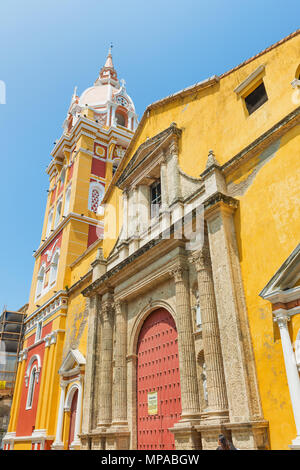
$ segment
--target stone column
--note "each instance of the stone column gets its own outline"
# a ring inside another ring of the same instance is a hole
[[[178,167],[178,147],[177,138],[174,138],[170,145],[170,155],[168,163],[168,173],[170,181],[170,186],[168,196],[169,194],[169,201],[170,205],[175,204],[181,198],[180,177]]]
[[[150,203],[149,190],[149,186],[145,185],[139,185],[138,188],[138,208],[137,213],[138,227],[138,231],[140,235],[147,230],[147,229],[149,225],[149,211]]]
[[[212,419],[219,423],[228,419],[228,408],[226,388],[223,365],[218,319],[210,257],[207,240],[201,251],[195,254],[192,258],[196,268],[198,280],[199,299],[202,322],[202,333],[207,382],[208,403],[207,418]]]
[[[94,382],[96,375],[95,367],[98,350],[98,343],[99,339],[97,334],[98,330],[99,317],[100,297],[97,293],[96,295],[87,299],[88,317],[87,349],[84,382],[83,414],[82,423],[82,434],[89,433],[92,429],[92,417],[95,412],[93,405],[93,398],[95,386]]]
[[[137,186],[133,186],[129,192],[128,203],[128,238],[132,237],[136,235],[137,221],[137,208],[138,202],[137,197],[138,195]]]
[[[124,190],[122,195],[123,199],[123,219],[122,223],[121,242],[122,242],[126,241],[128,237],[128,191],[126,190]]]
[[[184,266],[179,265],[172,271],[175,281],[176,303],[176,323],[178,335],[179,359],[182,411],[180,420],[171,430],[175,436],[175,441],[176,449],[197,449],[201,448],[200,436],[193,425],[199,424],[200,414],[200,405],[196,367],[196,360],[192,325],[188,273]]]
[[[112,426],[122,426],[127,425],[127,363],[126,359],[127,345],[127,315],[126,304],[117,300],[115,303],[115,321],[116,326],[115,335],[115,346],[113,382],[112,413]]]
[[[58,450],[62,450],[64,446],[63,442],[62,441],[62,432],[64,416],[64,411],[65,393],[66,383],[62,382],[61,383],[61,389],[59,407],[57,422],[56,433],[55,440],[52,445],[52,449]]]
[[[111,424],[112,408],[112,367],[113,345],[113,317],[114,313],[113,304],[113,298],[111,293],[107,293],[103,295],[101,305],[101,318],[102,326],[101,330],[100,369],[99,405],[98,425],[98,429],[104,430]]]
[[[288,322],[290,321],[290,317],[283,313],[277,315],[275,319],[279,327],[281,338],[283,352],[285,364],[286,372],[290,395],[297,432],[297,436],[290,447],[293,449],[300,449],[300,383],[299,374],[292,345],[288,328]],[[275,313],[276,316],[276,310]]]
[[[167,165],[166,160],[164,155],[160,166],[160,170],[161,190],[161,210],[164,211],[168,209],[168,192],[167,171]]]

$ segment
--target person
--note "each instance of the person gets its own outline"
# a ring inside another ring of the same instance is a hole
[[[231,442],[229,442],[223,434],[220,434],[218,440],[218,448],[215,450],[237,450]]]

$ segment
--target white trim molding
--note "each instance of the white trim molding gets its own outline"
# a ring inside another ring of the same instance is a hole
[[[239,97],[253,81],[253,85],[254,85],[257,78],[261,76],[260,75],[264,73],[265,69],[265,66],[266,65],[262,64],[243,81],[234,91]]]

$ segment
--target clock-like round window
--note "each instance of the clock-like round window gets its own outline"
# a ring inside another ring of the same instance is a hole
[[[122,105],[122,106],[126,107],[128,106],[128,102],[127,101],[124,97],[120,96],[116,98],[116,100],[118,104]]]

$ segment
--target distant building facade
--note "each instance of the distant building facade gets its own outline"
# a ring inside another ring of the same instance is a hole
[[[300,64],[299,59],[300,35],[299,31],[219,77],[215,76],[154,103],[147,107],[138,126],[134,106],[123,82],[118,81],[110,53],[96,83],[79,97],[75,90],[64,126],[64,133],[55,146],[49,168],[50,185],[41,243],[35,254],[36,259],[26,325],[24,346],[21,352],[10,423],[4,442],[7,449],[215,449],[219,432],[225,433],[239,449],[300,449],[300,255],[299,240]]]

